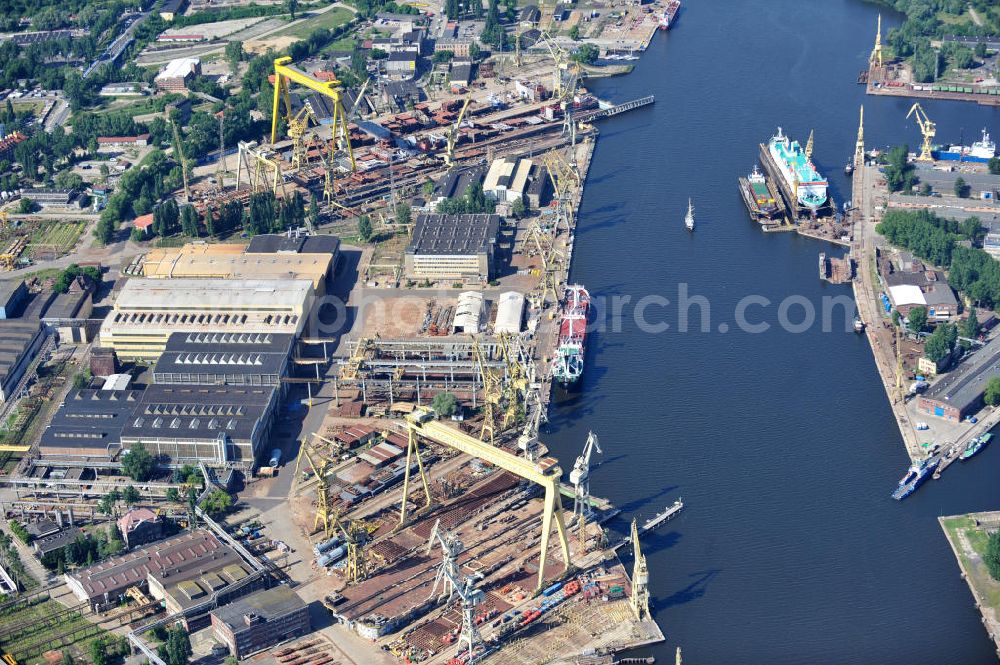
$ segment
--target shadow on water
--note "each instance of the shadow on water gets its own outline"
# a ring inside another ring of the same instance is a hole
[[[658,609],[664,609],[685,604],[698,599],[704,596],[707,590],[708,585],[715,577],[722,572],[718,568],[694,573],[688,576],[694,579],[687,586],[664,598],[654,598],[653,606]]]

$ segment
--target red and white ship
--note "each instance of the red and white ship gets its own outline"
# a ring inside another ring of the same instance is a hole
[[[579,380],[583,373],[585,354],[585,345],[587,330],[587,318],[590,302],[590,293],[581,285],[568,285],[566,289],[565,297],[560,324],[558,341],[552,361],[552,377],[562,385],[568,386]]]
[[[666,6],[659,19],[659,28],[662,30],[668,30],[671,26],[681,6],[681,0],[668,0]]]

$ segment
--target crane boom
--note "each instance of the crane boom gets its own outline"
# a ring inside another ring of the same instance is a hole
[[[454,150],[457,140],[458,133],[460,126],[471,100],[471,92],[466,98],[458,117],[455,122],[450,131],[447,138],[447,142],[446,151],[444,159],[446,165],[451,166],[454,162]]]
[[[918,103],[914,103],[906,117],[908,119],[912,116],[914,116],[921,130],[923,140],[920,153],[916,159],[919,161],[933,161],[932,150],[932,141],[936,134],[936,125],[927,115],[922,106]]]
[[[189,184],[188,167],[187,159],[184,155],[180,133],[176,124],[172,116],[169,116],[173,134],[175,155],[179,160],[182,170],[182,176],[185,198],[185,203],[190,203],[191,195]]]

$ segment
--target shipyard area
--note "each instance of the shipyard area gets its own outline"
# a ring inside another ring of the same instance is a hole
[[[116,122],[96,128],[96,149],[70,164],[69,188],[5,191],[0,212],[0,361],[4,523],[0,546],[0,643],[8,665],[131,656],[156,665],[249,661],[294,665],[398,663],[615,663],[621,654],[666,640],[652,613],[643,536],[682,512],[679,500],[641,524],[589,490],[603,451],[596,432],[580,443],[579,457],[561,462],[548,454],[543,433],[552,392],[576,389],[585,370],[590,292],[569,280],[578,210],[602,118],[642,110],[655,102],[652,95],[614,104],[587,91],[587,79],[620,74],[680,14],[678,0],[643,6],[523,6],[395,5],[371,12],[340,6],[269,18],[253,6],[218,10],[251,17],[193,23],[216,9],[168,0],[128,18],[105,58],[157,70],[151,83],[104,85]],[[0,149],[23,160],[30,131],[6,134]],[[173,23],[153,41],[131,48],[148,27]],[[53,215],[80,219],[63,233]]]

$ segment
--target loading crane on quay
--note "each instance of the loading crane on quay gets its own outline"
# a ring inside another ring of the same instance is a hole
[[[444,162],[446,166],[451,167],[454,163],[454,152],[457,141],[459,129],[471,101],[471,93],[466,97],[459,114],[455,122],[452,126],[447,136],[446,149],[444,156]]]
[[[920,128],[923,139],[920,152],[916,159],[918,161],[926,161],[933,162],[932,149],[932,141],[936,134],[936,125],[927,115],[922,106],[918,103],[914,103],[906,117],[908,119],[914,115]]]
[[[582,552],[586,550],[586,521],[593,513],[590,501],[589,480],[590,462],[592,454],[595,450],[598,454],[603,454],[599,444],[598,438],[593,432],[589,432],[583,451],[577,458],[569,477],[574,489],[574,516],[578,530],[578,538]]]

